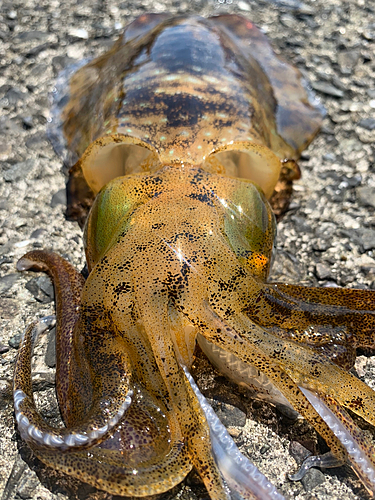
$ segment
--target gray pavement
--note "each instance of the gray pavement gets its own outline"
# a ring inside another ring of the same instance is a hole
[[[296,183],[291,209],[279,224],[278,255],[273,273],[274,279],[307,284],[375,288],[375,176],[374,155],[375,133],[375,4],[366,0],[282,0],[274,3],[262,0],[178,1],[174,0],[144,1],[11,0],[0,3],[0,155],[2,175],[0,181],[0,322],[0,496],[4,499],[110,499],[110,495],[93,489],[44,467],[20,441],[14,425],[10,386],[20,334],[32,319],[54,312],[53,292],[47,277],[30,273],[18,274],[15,269],[16,260],[31,248],[45,248],[58,252],[80,269],[84,265],[81,232],[77,225],[65,220],[64,179],[60,161],[46,139],[45,131],[49,108],[48,96],[58,72],[70,62],[100,54],[110,46],[125,25],[138,15],[148,11],[210,15],[221,12],[236,12],[244,15],[266,31],[276,50],[304,72],[327,111],[322,131],[301,159],[302,179]],[[305,453],[304,447],[316,452],[325,451],[324,445],[306,421],[290,421],[269,405],[257,402],[225,381],[203,361],[196,375],[241,449],[289,499],[367,499],[365,491],[349,469],[341,468],[328,472],[312,471],[303,483],[291,483],[286,476],[297,469],[295,458]],[[34,364],[36,396],[44,417],[54,424],[59,421],[58,411],[53,399],[53,353],[45,360],[45,339],[36,350]],[[181,486],[164,495],[163,499],[203,500],[207,495],[196,475],[192,473]],[[359,356],[356,365],[358,375],[370,385],[375,387],[375,358]]]

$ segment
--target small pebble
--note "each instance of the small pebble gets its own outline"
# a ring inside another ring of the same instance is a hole
[[[374,31],[367,30],[362,33],[363,38],[364,38],[369,41],[371,41],[375,40],[375,31]]]
[[[17,12],[14,10],[12,10],[8,12],[7,17],[8,19],[13,20],[17,19]]]
[[[53,368],[56,366],[56,329],[55,327],[49,332],[48,337],[48,342],[46,351],[45,356],[45,362],[48,367]]]
[[[37,301],[44,304],[49,303],[54,300],[54,291],[52,283],[50,279],[46,276],[41,276],[36,278],[32,278],[31,280],[26,283],[25,287],[34,297]]]
[[[68,31],[69,35],[75,38],[88,40],[89,36],[88,32],[86,29],[72,28]]]
[[[290,444],[289,449],[290,454],[291,454],[298,464],[301,465],[306,458],[311,455],[311,452],[304,447],[303,445],[296,441],[292,441]]]
[[[14,245],[14,247],[18,249],[27,247],[31,242],[30,240],[21,240],[23,241],[16,242]]]
[[[44,41],[50,36],[48,32],[44,32],[36,30],[32,31],[23,31],[19,32],[16,36],[16,40],[17,40],[22,43],[26,43],[32,41]]]
[[[374,230],[367,228],[361,228],[358,232],[360,239],[360,243],[363,248],[364,251],[375,249],[375,230]]]
[[[313,89],[327,95],[340,98],[344,96],[344,92],[336,87],[326,82],[319,81],[317,82],[313,82],[312,85]]]
[[[26,116],[22,118],[22,122],[25,129],[25,130],[29,130],[34,127],[33,121],[33,117],[31,116]]]
[[[0,381],[0,399],[12,399],[13,393],[12,389],[13,387],[13,381],[14,380],[10,379],[1,378]]]
[[[39,484],[39,480],[34,471],[27,469],[24,473],[19,482],[17,490],[17,496],[24,500],[35,498],[34,493]]]
[[[361,174],[357,174],[353,176],[348,178],[348,177],[345,178],[347,183],[349,187],[353,188],[358,186],[360,185],[362,181],[362,177]]]
[[[338,55],[338,60],[340,67],[341,72],[345,75],[350,75],[357,64],[359,60],[360,54],[359,50],[349,50],[341,52]]]
[[[236,438],[237,438],[241,435],[242,431],[236,427],[231,427],[231,426],[227,428],[227,430],[231,437]]]
[[[46,229],[42,228],[38,228],[33,231],[30,236],[30,239],[37,239],[41,237],[46,235],[47,232]]]
[[[15,182],[28,177],[33,171],[37,164],[35,160],[30,159],[23,162],[20,162],[15,164],[3,173],[3,177],[6,182]]]
[[[312,246],[313,250],[321,252],[327,251],[326,250],[331,247],[330,246],[329,242],[326,240],[322,239],[318,238],[320,239],[314,240],[312,242]]]
[[[55,77],[56,76],[64,69],[71,64],[72,64],[77,61],[76,60],[67,56],[55,56],[52,60],[52,65],[54,73]]]
[[[41,131],[43,132],[38,132],[28,137],[28,138],[25,143],[26,147],[31,150],[37,150],[44,147],[48,147],[49,145],[46,135],[45,131]]]
[[[291,219],[295,225],[299,232],[308,233],[312,232],[312,229],[310,225],[306,220],[306,219],[297,215],[291,217]]]
[[[246,12],[250,12],[251,10],[251,9],[250,5],[246,2],[242,0],[240,0],[237,5],[239,9]]]
[[[367,118],[360,120],[358,124],[361,127],[366,129],[367,130],[371,130],[369,131],[375,130],[375,118]]]
[[[6,93],[5,98],[7,99],[10,106],[15,106],[20,102],[24,100],[27,95],[27,94],[18,89],[19,88],[13,87],[15,88],[12,88]]]
[[[24,334],[20,333],[17,333],[8,340],[8,345],[14,349],[18,349],[21,342],[22,336]]]
[[[324,280],[331,276],[331,269],[323,264],[319,263],[316,266],[316,274],[319,280]]]
[[[292,16],[288,14],[285,14],[281,16],[280,19],[281,24],[289,28],[293,27],[294,24],[295,26],[296,20],[293,16]]]
[[[214,408],[217,415],[222,423],[227,427],[231,426],[232,427],[243,427],[246,423],[246,414],[238,408],[229,404],[216,402]]]
[[[0,354],[4,354],[8,352],[9,350],[9,346],[4,345],[0,344]]]
[[[67,206],[66,205],[67,203],[66,188],[63,188],[53,194],[51,201],[51,207],[55,207],[59,205]]]
[[[305,475],[301,480],[301,482],[306,492],[309,492],[321,484],[324,483],[325,479],[324,475],[320,470],[313,468],[312,468],[307,471]]]
[[[336,158],[336,156],[332,153],[327,153],[323,155],[323,160],[327,162],[335,162]]]
[[[260,452],[262,455],[268,452],[270,449],[271,448],[270,445],[266,444],[262,446],[260,450]]]
[[[363,206],[370,206],[374,208],[375,208],[375,187],[365,186],[361,186],[356,189],[357,199],[358,203]]]
[[[13,273],[0,277],[0,295],[2,295],[8,292],[16,282],[20,275],[17,273]]]
[[[55,382],[54,375],[48,372],[37,372],[33,374],[33,391],[38,392],[42,392],[55,387]],[[53,413],[56,410],[52,409]]]

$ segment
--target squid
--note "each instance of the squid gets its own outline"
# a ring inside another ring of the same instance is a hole
[[[293,181],[300,175],[296,161],[317,132],[323,118],[306,91],[299,71],[275,55],[264,34],[245,18],[236,15],[171,17],[166,14],[147,14],[134,20],[107,54],[68,70],[58,80],[50,134],[57,151],[66,153],[65,161],[71,165],[68,187],[68,215],[83,224],[88,279],[59,255],[41,250],[30,251],[17,262],[18,270],[44,271],[52,277],[56,298],[56,390],[64,427],[51,427],[39,414],[33,398],[31,375],[32,350],[39,334],[50,326],[52,318],[33,322],[25,331],[14,373],[14,412],[21,437],[45,464],[112,494],[141,497],[163,493],[180,483],[195,467],[212,500],[233,498],[283,499],[274,486],[241,454],[190,375],[197,343],[216,368],[233,380],[253,388],[265,400],[296,412],[310,422],[331,448],[325,455],[308,458],[293,479],[299,479],[312,466],[333,467],[348,462],[372,496],[375,491],[375,457],[373,444],[353,420],[353,413],[375,426],[375,392],[349,372],[355,362],[356,348],[374,348],[375,291],[333,288],[314,288],[268,281],[276,237],[276,218],[287,209]]]

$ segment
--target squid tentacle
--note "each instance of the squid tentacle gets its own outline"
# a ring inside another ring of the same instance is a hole
[[[113,449],[111,437],[131,434],[139,419],[139,412],[144,408],[146,417],[151,411],[153,421],[163,412],[147,406],[144,393],[138,402],[136,395],[132,404],[127,374],[129,362],[125,354],[119,359],[111,358],[112,365],[117,363],[113,382],[123,379],[123,386],[109,383],[107,370],[103,371],[102,387],[106,389],[105,401],[100,395],[100,383],[96,384],[98,395],[92,398],[91,407],[78,425],[57,429],[47,425],[38,413],[33,397],[31,381],[31,365],[32,349],[38,335],[48,328],[50,321],[34,322],[27,327],[19,352],[14,381],[14,394],[16,417],[21,435],[30,445],[36,454],[47,464],[107,491],[123,495],[140,496],[159,494],[171,489],[183,480],[192,468],[187,451],[179,433],[169,434],[169,440],[161,450],[155,448],[154,452],[147,460],[138,460],[132,456],[132,463],[127,463],[120,450]],[[73,375],[81,370],[77,363],[77,357],[85,353],[73,343],[75,333],[87,327],[85,316],[81,318],[80,302],[84,279],[69,263],[57,255],[40,251],[33,251],[25,255],[18,263],[18,270],[31,269],[45,271],[52,277],[56,291],[57,329],[57,383],[58,397],[64,420],[72,419],[67,408],[71,391],[77,391],[78,386],[72,380],[71,369],[75,366]],[[166,433],[179,426],[173,414],[161,419],[160,424],[166,426]],[[93,337],[107,335],[105,331],[91,331]],[[95,360],[96,372],[100,369],[100,360]],[[102,351],[102,363],[109,361]],[[116,341],[108,331],[110,342]],[[108,392],[108,385],[115,389]],[[144,438],[140,436],[140,445]]]
[[[283,370],[300,386],[319,393],[325,393],[336,400],[342,405],[352,410],[371,424],[375,426],[375,400],[373,390],[348,372],[311,348],[293,341],[277,337],[256,325],[246,316],[239,313],[235,319],[231,318],[227,320],[230,327],[244,342],[250,342],[255,345],[267,356],[272,357]]]
[[[127,465],[120,453],[113,454],[111,449],[107,449],[100,444],[108,435],[121,427],[126,434],[128,428],[134,427],[135,420],[139,418],[137,410],[130,416],[126,410],[130,407],[131,399],[129,393],[125,398],[119,398],[121,414],[116,415],[108,422],[108,428],[100,437],[101,429],[93,430],[91,435],[80,428],[76,429],[56,429],[47,425],[38,414],[32,395],[31,386],[31,348],[33,340],[48,327],[48,323],[34,322],[27,327],[25,337],[20,349],[15,377],[14,394],[16,417],[22,438],[30,444],[37,454],[42,453],[45,462],[84,481],[90,478],[90,482],[101,489],[128,496],[144,496],[162,493],[172,488],[182,481],[190,471],[192,467],[185,447],[181,440],[171,437],[171,441],[162,455],[158,454],[151,460]],[[92,411],[98,421],[98,408]],[[113,421],[118,417],[118,422]],[[173,470],[173,474],[168,473]]]
[[[14,400],[21,434],[25,436],[25,440],[32,443],[36,446],[59,448],[63,450],[70,449],[86,448],[104,440],[116,427],[130,405],[131,399],[131,392],[129,388],[129,374],[125,373],[114,394],[105,397],[97,390],[90,402],[91,407],[77,425],[69,425],[65,428],[57,429],[47,425],[40,416],[36,408],[33,397],[31,379],[31,360],[33,347],[39,328],[37,323],[33,323],[26,329],[20,349],[14,377]],[[74,329],[78,326],[81,297],[85,279],[66,261],[56,254],[37,250],[28,253],[17,262],[17,270],[23,270],[32,269],[47,272],[52,278],[56,296],[56,313],[57,318],[56,341],[57,363],[56,362],[57,393],[63,419],[67,420],[69,393],[72,389],[70,373],[73,365],[73,345]]]
[[[26,441],[36,446],[49,447],[61,450],[87,448],[104,440],[118,425],[131,403],[132,391],[128,389],[124,398],[112,398],[110,407],[106,407],[104,413],[99,400],[92,408],[84,422],[74,427],[57,429],[47,424],[38,413],[33,396],[31,376],[31,361],[33,346],[37,339],[38,335],[48,327],[48,323],[36,321],[27,326],[19,351],[14,377],[14,385],[13,392],[14,396],[15,414],[21,436]]]
[[[326,393],[343,406],[350,409],[371,424],[375,426],[375,399],[373,390],[368,386],[348,372],[328,359],[307,346],[302,346],[296,342],[278,338],[254,325],[246,318],[245,325],[252,330],[250,335],[254,336],[254,331],[262,350],[271,356],[276,357],[278,363],[300,387],[320,393]],[[249,339],[249,335],[242,330]],[[274,355],[276,350],[278,354]]]
[[[173,342],[170,335],[168,312],[168,297],[154,292],[151,297],[139,297],[138,303],[142,312],[144,326],[152,345],[157,363],[168,390],[184,435],[186,439],[191,461],[202,479],[212,500],[228,500],[229,496],[224,484],[220,473],[212,456],[209,431],[205,417],[198,400],[191,387],[187,382],[183,371],[178,361]]]
[[[348,347],[374,347],[375,339],[373,333],[375,329],[375,291],[367,290],[336,288],[331,288],[327,294],[327,289],[279,283],[268,283],[262,286],[258,299],[262,298],[262,307],[257,314],[251,299],[245,309],[245,313],[256,323],[264,327],[272,327],[277,326],[285,330],[302,330],[316,325],[318,329],[323,326],[345,328]],[[308,342],[317,342],[320,336],[315,339],[310,338]],[[299,335],[294,335],[294,339],[299,341]]]
[[[220,421],[206,399],[202,394],[187,368],[183,366],[184,373],[190,385],[194,391],[205,414],[210,430],[213,453],[218,464],[219,469],[228,485],[240,494],[244,498],[262,500],[283,500],[284,498],[260,471],[240,452],[224,426]]]
[[[57,385],[57,393],[59,404],[64,420],[66,419],[67,413],[67,405],[63,404],[69,399],[68,395],[69,391],[69,375],[71,363],[73,340],[73,330],[79,318],[79,314],[81,301],[81,294],[85,281],[82,275],[68,262],[57,254],[39,250],[35,250],[25,254],[17,263],[17,268],[19,271],[30,270],[46,272],[52,279],[55,291],[56,313],[57,320],[56,331],[56,379],[61,382]]]
[[[241,315],[224,321],[211,311],[211,324],[221,325],[221,332],[226,332],[227,342],[217,339],[207,327],[203,333],[209,341],[222,344],[228,350],[247,363],[255,365],[268,376],[299,412],[312,423],[329,445],[337,460],[334,465],[348,461],[371,493],[375,493],[375,475],[374,450],[360,430],[344,411],[340,409],[340,405],[348,406],[372,424],[373,416],[371,409],[375,404],[371,389],[341,368],[311,349],[293,342],[275,337],[251,322],[246,316]],[[362,405],[356,408],[349,405],[343,396],[350,383],[360,401],[365,401],[368,411],[364,412]],[[263,369],[254,355],[254,348],[259,351],[259,356],[274,360],[281,371],[281,377],[275,365],[270,371],[262,359]],[[244,348],[250,342],[253,355],[249,355]],[[308,406],[299,403],[304,399],[310,402]],[[290,390],[293,384],[297,390],[294,395]],[[323,391],[329,395],[323,396]]]
[[[294,474],[288,474],[289,479],[293,481],[300,481],[306,474],[309,469],[313,467],[326,468],[340,467],[345,464],[335,457],[332,452],[327,452],[322,455],[318,455],[314,456],[310,455],[304,460],[298,471]]]
[[[261,329],[255,325],[252,325],[253,329],[248,338],[242,338],[240,334],[241,328],[234,328],[226,321],[222,319],[213,311],[208,306],[204,306],[198,313],[193,316],[188,313],[190,321],[198,326],[201,334],[208,340],[231,352],[244,362],[254,366],[267,375],[274,384],[284,395],[291,402],[293,407],[317,429],[322,436],[329,444],[336,457],[343,462],[347,462],[347,453],[337,437],[333,435],[329,427],[312,406],[299,388],[298,385],[284,369],[278,366],[278,355],[274,353],[271,358],[263,349],[264,345],[257,339],[256,332]],[[199,321],[195,320],[198,315]]]
[[[130,497],[144,497],[164,493],[179,484],[193,468],[186,453],[186,447],[176,442],[170,446],[169,453],[162,457],[158,456],[150,463],[129,465],[118,459],[114,460],[107,450],[95,447],[87,451],[72,451],[58,454],[52,449],[43,450],[43,462],[52,463],[60,470],[85,482],[90,480],[90,484],[113,495],[118,495]]]
[[[361,479],[365,486],[373,496],[375,492],[375,464],[371,458],[375,456],[375,451],[374,447],[369,441],[365,435],[356,425],[347,413],[340,406],[335,400],[323,394],[315,393],[300,386],[301,390],[319,414],[329,426],[334,434],[338,437],[345,448],[350,458],[353,468]],[[325,465],[323,461],[321,465],[327,467],[334,467],[338,465],[332,461],[330,466],[327,459]]]
[[[277,354],[277,362],[296,384],[315,410],[331,431],[330,443],[333,436],[338,439],[345,450],[348,460],[354,470],[363,481],[367,489],[374,494],[375,490],[375,455],[374,448],[368,441],[363,433],[354,423],[347,413],[340,406],[349,408],[374,426],[375,420],[375,400],[373,391],[365,384],[346,371],[315,351],[292,341],[276,338],[260,328],[255,326],[255,334],[258,338],[258,344],[265,353],[271,356]],[[254,326],[248,318],[243,316],[238,319],[237,329],[243,333]],[[335,449],[331,448],[331,450],[341,462],[341,456],[336,454]]]
[[[240,360],[237,356],[206,340],[202,335],[198,334],[198,343],[203,351],[210,360],[217,368],[220,372],[239,385],[244,385],[256,393],[255,395],[261,400],[267,401],[276,406],[282,412],[291,419],[296,419],[299,415],[293,408],[285,396],[278,390],[267,376],[256,368]]]

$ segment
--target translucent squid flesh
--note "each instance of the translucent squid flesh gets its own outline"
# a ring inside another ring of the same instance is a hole
[[[58,400],[65,428],[52,428],[41,418],[35,406],[31,385],[31,353],[38,333],[50,324],[34,322],[26,330],[15,369],[14,394],[16,419],[21,436],[44,463],[110,493],[139,497],[166,492],[182,481],[194,466],[200,475],[212,500],[236,497],[265,499],[283,498],[261,473],[239,452],[189,374],[197,339],[209,359],[230,378],[255,390],[260,397],[306,418],[327,442],[331,453],[307,460],[294,479],[299,479],[309,467],[318,464],[327,467],[348,462],[372,495],[375,490],[375,463],[373,446],[345,410],[350,410],[375,426],[375,393],[350,373],[357,347],[374,348],[375,292],[367,290],[316,288],[267,282],[275,239],[275,216],[287,208],[293,179],[300,176],[296,160],[318,131],[322,113],[310,103],[298,71],[275,55],[265,36],[249,21],[233,14],[208,18],[151,14],[138,17],[106,54],[60,76],[50,134],[56,148],[70,165],[68,215],[83,224],[88,273],[86,281],[65,259],[45,251],[31,251],[18,261],[18,270],[43,270],[51,276],[56,290],[57,352],[56,384]]]

